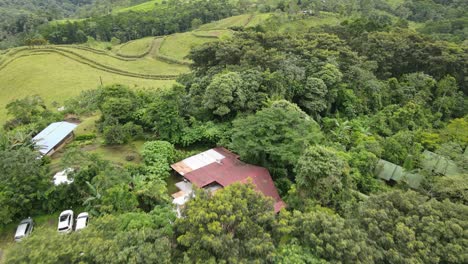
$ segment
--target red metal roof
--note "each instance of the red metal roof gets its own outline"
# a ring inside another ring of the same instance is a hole
[[[281,200],[270,174],[266,168],[247,164],[239,160],[239,156],[236,155],[224,148],[219,147],[212,149],[226,157],[218,162],[214,162],[205,166],[184,174],[183,176],[189,180],[193,184],[200,188],[204,187],[215,182],[224,187],[237,182],[244,183],[251,181],[259,192],[263,193],[266,196],[273,198],[275,202],[274,206],[275,212],[277,212],[285,207],[285,203]],[[171,166],[177,171],[176,166]]]

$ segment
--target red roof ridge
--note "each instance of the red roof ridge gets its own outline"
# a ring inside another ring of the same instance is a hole
[[[262,193],[266,196],[273,198],[275,202],[274,207],[276,213],[281,209],[285,207],[285,203],[281,199],[275,186],[272,178],[267,168],[246,163],[240,160],[238,155],[235,154],[223,147],[217,147],[212,149],[225,157],[218,162],[213,162],[197,169],[187,172],[183,171],[183,176],[196,186],[202,188],[215,182],[224,187],[228,186],[236,182],[243,183],[250,181],[254,184],[256,190]],[[171,165],[177,171],[182,174],[178,169],[183,161],[182,161]],[[179,164],[178,167],[174,165]]]

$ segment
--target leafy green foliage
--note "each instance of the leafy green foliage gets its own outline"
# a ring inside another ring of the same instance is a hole
[[[306,197],[312,198],[322,205],[336,208],[345,203],[350,183],[349,174],[349,168],[345,159],[341,157],[338,152],[332,149],[320,146],[310,146],[302,155],[297,162],[295,169],[297,186],[299,191]]]
[[[368,241],[367,235],[364,231],[357,228],[351,223],[337,215],[323,210],[317,210],[313,212],[302,213],[298,211],[283,213],[281,215],[281,225],[286,225],[284,229],[280,229],[280,233],[291,239],[293,244],[311,258],[312,255],[317,258],[313,263],[375,263],[383,258]]]
[[[57,121],[60,119],[60,115],[53,113],[47,109],[43,100],[40,96],[36,95],[32,96],[28,96],[24,98],[15,100],[7,104],[6,107],[8,114],[12,116],[13,118],[3,125],[5,129],[10,130],[23,126],[31,132],[37,132],[44,128],[51,122]],[[27,125],[32,125],[32,127],[27,127]]]
[[[175,162],[175,151],[174,146],[170,143],[166,141],[148,141],[143,145],[142,155],[146,164],[150,166],[154,163],[161,162],[168,164]]]
[[[90,223],[87,229],[67,235],[60,234],[47,229],[39,229],[34,232],[31,237],[15,245],[8,253],[6,262],[11,263],[56,263],[60,262],[75,263],[171,263],[171,244],[170,237],[172,233],[171,221],[175,221],[175,217],[169,208],[159,207],[149,213],[126,213],[119,215],[109,215],[99,218],[90,218]]]
[[[435,200],[429,200],[425,197],[411,191],[405,192],[396,191],[372,197],[360,208],[358,216],[359,221],[371,240],[377,243],[378,250],[382,253],[384,258],[390,262],[411,261],[430,263],[444,262],[449,263],[461,263],[465,257],[462,252],[466,241],[462,231],[467,225],[465,217],[468,209],[465,205],[452,203],[448,201],[439,202]]]
[[[259,111],[255,114],[233,121],[232,142],[230,146],[234,151],[240,155],[242,159],[264,165],[271,168],[290,168],[296,163],[304,148],[318,142],[322,136],[317,123],[303,112],[295,105],[283,100],[274,102],[269,106]]]
[[[49,180],[47,167],[43,166],[43,162],[39,157],[38,153],[26,147],[21,147],[17,149],[0,150],[0,204],[2,205],[0,211],[0,224],[3,225],[8,223],[21,217],[25,217],[33,213],[41,210],[44,194],[51,185]]]
[[[447,199],[455,203],[468,204],[468,194],[467,181],[468,174],[461,174],[460,175],[456,175],[448,177],[437,177],[434,181],[429,188],[429,192],[430,192],[432,196],[441,201]]]
[[[166,140],[174,143],[179,142],[182,135],[181,131],[186,127],[186,123],[182,116],[181,110],[183,103],[183,97],[184,92],[182,87],[178,85],[174,85],[172,88],[150,95],[151,101],[147,102],[145,107],[139,110],[137,115],[141,114],[142,115],[137,117],[139,122],[142,122],[145,127],[151,127],[154,132],[163,140]]]
[[[193,262],[228,262],[233,263],[252,262],[267,262],[275,248],[271,237],[268,232],[274,221],[273,202],[254,190],[252,184],[233,184],[219,191],[213,196],[203,191],[199,191],[195,197],[188,202],[181,218],[176,221],[176,230],[177,242],[184,251],[186,256]]]
[[[221,74],[213,77],[212,82],[207,86],[203,101],[203,103],[207,109],[213,111],[213,114],[221,117],[226,115],[235,110],[242,108],[245,103],[246,99],[242,87],[243,85],[242,80],[239,74],[234,72],[230,72],[232,73]]]

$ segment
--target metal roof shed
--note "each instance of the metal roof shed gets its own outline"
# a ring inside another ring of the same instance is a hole
[[[46,155],[52,153],[55,148],[72,134],[73,130],[78,126],[72,123],[66,122],[56,122],[52,123],[33,138],[33,140],[38,147],[39,147],[39,151],[42,155]]]

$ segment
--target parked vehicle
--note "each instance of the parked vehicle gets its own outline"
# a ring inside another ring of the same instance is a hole
[[[60,214],[58,224],[58,232],[60,232],[67,233],[72,231],[73,229],[74,218],[73,216],[74,214],[72,210],[67,210],[65,211],[64,211]]]
[[[86,228],[88,224],[89,214],[87,212],[83,212],[79,214],[76,220],[76,224],[75,231],[77,231]]]
[[[33,230],[34,226],[34,222],[32,218],[29,217],[29,218],[22,220],[19,224],[16,230],[15,237],[15,241],[20,241],[24,238],[30,235],[30,234]]]

